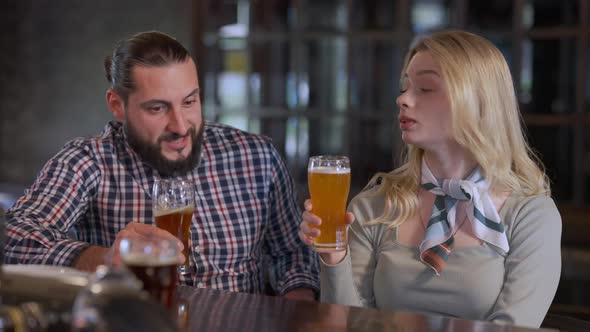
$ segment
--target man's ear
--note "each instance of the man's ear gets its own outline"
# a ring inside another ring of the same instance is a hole
[[[124,100],[111,88],[106,91],[106,99],[109,110],[119,121],[124,122],[125,120]]]

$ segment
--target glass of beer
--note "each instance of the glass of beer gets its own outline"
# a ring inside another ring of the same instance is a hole
[[[155,218],[155,223],[158,228],[165,230],[174,235],[183,243],[184,247],[183,253],[185,257],[185,262],[178,267],[178,272],[184,275],[190,273],[189,266],[189,249],[190,229],[194,208],[194,189],[190,182],[182,180],[170,179],[156,179],[153,188],[153,211]]]
[[[350,170],[349,159],[345,156],[314,156],[309,159],[308,170],[308,185],[312,203],[312,213],[320,217],[322,222],[318,228],[322,234],[314,240],[314,249],[319,252],[331,252],[345,250],[347,243],[347,238],[345,218],[346,206],[350,185]]]
[[[179,250],[174,241],[164,239],[150,238],[143,238],[126,238],[121,240],[120,247],[120,253],[124,264],[142,283],[142,288],[157,302],[169,309],[173,308],[177,277],[177,266],[183,262],[179,259],[180,254]]]

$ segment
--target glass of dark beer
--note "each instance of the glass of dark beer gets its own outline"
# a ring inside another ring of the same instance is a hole
[[[143,290],[147,292],[153,299],[170,309],[174,303],[174,297],[177,281],[177,265],[183,262],[179,258],[180,252],[175,242],[167,239],[145,238],[126,238],[121,240],[120,247],[120,254],[123,262],[130,271],[141,281]]]
[[[178,267],[178,272],[182,274],[187,274],[190,272],[189,267],[189,249],[190,229],[194,208],[194,189],[190,182],[182,180],[170,179],[156,179],[153,188],[153,211],[155,218],[155,223],[158,228],[163,229],[174,235],[183,243],[184,247],[183,253],[185,257],[185,262]]]

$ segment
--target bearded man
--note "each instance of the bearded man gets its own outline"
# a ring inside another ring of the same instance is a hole
[[[153,31],[140,33],[120,42],[105,60],[105,70],[110,86],[106,93],[106,101],[109,109],[116,119],[108,124],[100,135],[73,139],[45,165],[35,182],[7,213],[7,235],[4,262],[10,264],[41,264],[70,266],[91,272],[100,264],[119,261],[119,244],[122,238],[145,237],[176,238],[165,231],[155,227],[152,209],[152,187],[155,178],[175,178],[187,181],[194,185],[194,211],[190,231],[189,252],[190,274],[179,277],[183,284],[238,292],[263,293],[270,283],[274,294],[299,299],[314,299],[319,289],[318,256],[298,239],[297,233],[301,212],[297,205],[293,182],[284,163],[268,138],[239,130],[222,124],[206,122],[202,116],[197,68],[188,51],[171,36]]]

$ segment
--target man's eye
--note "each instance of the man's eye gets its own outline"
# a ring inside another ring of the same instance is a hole
[[[164,111],[165,110],[163,106],[154,106],[149,108],[149,111],[153,113],[159,113]]]
[[[189,106],[193,105],[196,101],[196,99],[189,99],[191,100],[186,100],[184,103],[185,106]]]

